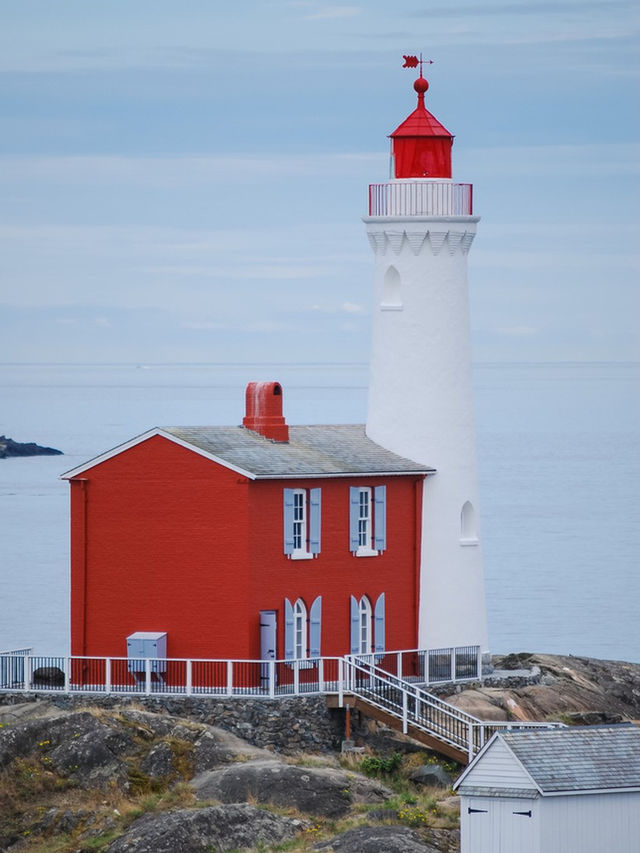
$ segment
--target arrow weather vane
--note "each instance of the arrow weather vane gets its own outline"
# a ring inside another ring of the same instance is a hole
[[[434,60],[423,60],[421,52],[419,58],[415,55],[403,55],[404,62],[402,66],[404,68],[415,68],[419,66],[419,74],[421,78],[422,76],[423,63],[429,64],[433,64]]]

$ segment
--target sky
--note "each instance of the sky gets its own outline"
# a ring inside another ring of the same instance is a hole
[[[362,226],[368,184],[388,179],[388,134],[415,108],[414,71],[401,68],[403,53],[429,57],[427,106],[456,137],[453,154],[454,180],[473,183],[475,211],[482,217],[469,260],[474,362],[640,360],[639,334],[639,8],[636,0],[461,0],[408,0],[337,3],[310,0],[220,3],[209,0],[55,0],[0,1],[0,362],[365,362],[368,358],[374,260]]]

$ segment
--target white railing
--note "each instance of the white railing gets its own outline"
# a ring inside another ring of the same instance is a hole
[[[464,183],[454,183],[449,181],[418,180],[414,181],[396,181],[369,185],[369,216],[467,216],[473,214],[473,185]]]
[[[350,656],[360,661],[375,664],[378,668],[407,681],[420,683],[428,685],[482,679],[482,654],[480,646],[459,646],[436,649],[415,649],[392,651],[382,653]]]
[[[344,690],[344,665],[342,659],[335,657],[295,660],[235,660],[173,659],[109,657],[49,656],[0,654],[0,691],[33,691],[79,693],[201,696],[205,695],[273,697],[280,696],[336,693],[341,696]]]
[[[469,762],[497,730],[507,729],[556,728],[565,726],[560,723],[552,723],[484,721],[457,708],[418,686],[391,674],[372,663],[352,658],[348,660],[347,681],[349,692],[386,712],[402,722],[402,731],[406,734],[410,726],[423,732],[455,748],[465,755]]]

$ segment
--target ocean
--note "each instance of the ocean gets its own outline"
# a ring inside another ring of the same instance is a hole
[[[534,651],[580,655],[640,662],[640,486],[640,365],[636,363],[475,364],[474,379],[480,488],[480,510],[491,651]],[[252,379],[278,379],[284,386],[284,407],[288,423],[363,423],[366,413],[367,364],[0,364],[0,432],[18,441],[32,441],[64,450],[64,456],[0,459],[0,649],[30,646],[39,654],[68,653],[69,544],[68,539],[68,487],[59,474],[156,425],[239,424],[243,413],[245,384]]]

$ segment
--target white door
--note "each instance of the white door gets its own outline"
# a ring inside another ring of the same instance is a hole
[[[270,610],[260,612],[260,637],[261,659],[267,661],[276,659],[276,640],[277,636],[276,627],[276,611]],[[269,680],[269,665],[261,665],[261,682],[262,686],[268,686]]]
[[[461,853],[539,853],[539,836],[538,805],[536,800],[515,798],[464,797],[461,803]]]

